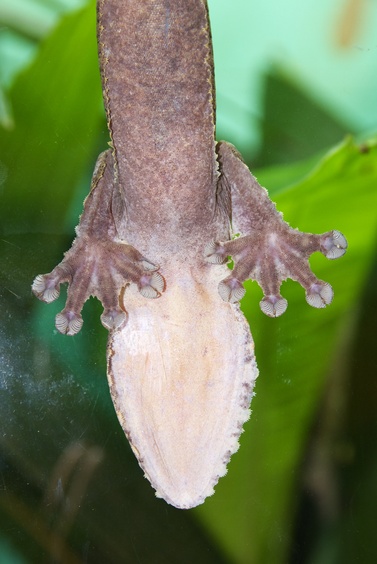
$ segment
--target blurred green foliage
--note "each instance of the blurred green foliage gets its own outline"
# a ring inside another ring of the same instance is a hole
[[[242,305],[254,335],[260,372],[251,416],[241,440],[241,449],[229,464],[229,473],[217,486],[215,496],[194,511],[179,511],[156,499],[137,465],[117,421],[107,389],[105,352],[106,332],[99,324],[99,306],[93,299],[84,307],[85,329],[72,340],[56,333],[53,320],[62,303],[46,307],[30,297],[30,285],[35,274],[50,271],[70,244],[97,153],[106,147],[107,137],[96,56],[94,3],[62,17],[54,28],[63,3],[45,0],[39,28],[27,30],[24,15],[19,26],[7,22],[6,36],[22,55],[2,60],[9,68],[1,70],[0,128],[0,293],[2,320],[0,331],[0,411],[1,415],[0,488],[0,561],[40,561],[49,558],[64,562],[144,562],[327,563],[374,562],[377,557],[377,547],[373,524],[377,493],[374,477],[377,470],[376,323],[377,315],[375,251],[377,219],[377,142],[371,137],[355,143],[337,117],[305,94],[278,69],[265,76],[261,146],[256,174],[292,226],[315,233],[337,228],[347,236],[350,249],[343,259],[334,263],[316,255],[310,262],[319,277],[331,283],[335,291],[334,303],[324,311],[308,308],[301,288],[287,281],[282,290],[290,305],[283,318],[269,320],[259,311],[260,290],[251,282]],[[46,6],[54,16],[43,20]],[[221,134],[227,119],[220,113]]]

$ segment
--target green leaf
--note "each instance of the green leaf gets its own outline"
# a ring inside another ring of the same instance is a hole
[[[0,215],[3,232],[61,232],[65,223],[73,192],[90,161],[92,167],[94,145],[98,142],[99,128],[103,114],[95,35],[95,10],[92,2],[87,8],[64,18],[54,33],[43,43],[33,64],[21,74],[15,82],[9,96],[14,124],[13,129],[3,131],[0,136],[0,168],[3,180]],[[17,209],[16,221],[12,211]]]
[[[266,75],[264,83],[264,107],[262,123],[262,147],[257,159],[258,166],[267,166],[280,163],[297,161],[307,158],[337,143],[350,129],[344,126],[323,107],[296,84],[296,79],[279,68],[274,68]]]
[[[344,258],[334,262],[319,256],[313,256],[311,262],[318,277],[331,283],[335,292],[334,302],[324,310],[315,310],[306,305],[303,289],[288,281],[281,290],[289,303],[288,311],[279,319],[268,319],[257,309],[261,293],[254,283],[249,285],[250,290],[242,305],[249,322],[256,342],[256,354],[260,373],[252,406],[253,412],[241,441],[241,449],[230,463],[228,476],[218,484],[216,495],[196,510],[200,519],[235,562],[282,563],[287,561],[287,552],[290,546],[295,506],[294,488],[306,442],[316,414],[328,373],[335,361],[335,350],[353,317],[374,252],[377,221],[377,144],[371,141],[367,151],[361,150],[348,137],[342,144],[326,155],[310,174],[295,186],[274,194],[277,205],[291,225],[305,231],[322,232],[335,228],[347,235],[349,249]]]
[[[19,33],[33,39],[40,39],[48,34],[56,23],[61,14],[75,7],[79,7],[84,2],[81,0],[64,0],[60,1],[48,0],[0,0],[0,22],[4,25],[8,26]]]

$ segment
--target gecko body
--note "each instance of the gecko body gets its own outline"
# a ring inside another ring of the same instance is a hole
[[[202,0],[98,0],[98,45],[104,97],[112,148],[99,156],[74,243],[61,263],[49,274],[36,277],[32,291],[47,303],[58,297],[60,283],[69,282],[67,304],[55,321],[61,333],[74,334],[82,328],[81,307],[90,294],[98,297],[103,305],[102,323],[110,330],[108,349],[108,380],[117,415],[140,464],[159,496],[178,508],[191,508],[203,502],[225,471],[230,457],[236,450],[243,425],[250,415],[249,407],[257,374],[251,332],[237,304],[244,292],[242,282],[249,277],[258,281],[265,293],[260,308],[272,317],[285,312],[286,302],[280,295],[280,283],[289,276],[304,285],[309,304],[322,308],[333,299],[331,286],[317,279],[308,266],[308,255],[317,250],[334,259],[345,253],[346,239],[337,231],[316,235],[301,233],[288,227],[231,144],[215,142],[214,90],[212,49],[206,1]],[[236,264],[231,272],[225,265],[230,254]],[[242,235],[232,241],[232,232]]]

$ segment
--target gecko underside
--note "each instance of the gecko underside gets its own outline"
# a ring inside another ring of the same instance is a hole
[[[279,289],[288,277],[302,284],[309,305],[322,309],[333,300],[333,288],[310,271],[309,256],[318,251],[331,260],[343,256],[348,246],[345,238],[337,229],[320,234],[300,232],[287,224],[232,145],[220,141],[215,147],[213,64],[206,0],[98,0],[98,37],[102,82],[112,148],[100,154],[72,248],[50,273],[35,277],[32,292],[46,304],[58,299],[61,284],[70,284],[65,307],[56,317],[56,327],[62,334],[75,335],[83,327],[82,308],[89,296],[95,295],[105,308],[100,320],[110,332],[108,352],[108,379],[117,415],[142,468],[159,496],[178,508],[191,508],[203,502],[225,471],[229,458],[238,447],[238,439],[247,418],[257,372],[249,327],[237,304],[244,293],[243,281],[256,280],[263,290],[262,311],[273,318],[282,315],[288,306]],[[229,236],[230,220],[233,232],[241,235],[231,240]],[[232,272],[224,265],[232,257]]]
[[[172,280],[160,299],[147,303],[136,293],[128,292],[127,307],[129,315],[128,322],[122,330],[117,331],[110,337],[108,378],[112,397],[118,417],[142,468],[158,495],[177,508],[190,508],[203,503],[206,497],[212,494],[218,479],[226,473],[226,466],[230,457],[238,449],[238,439],[244,423],[250,416],[249,406],[257,373],[253,344],[248,326],[237,305],[228,304],[222,301],[215,290],[221,274],[207,269],[197,282],[191,277]]]

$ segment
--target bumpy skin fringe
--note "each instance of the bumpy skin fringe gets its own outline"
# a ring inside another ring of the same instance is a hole
[[[194,0],[98,0],[98,45],[105,106],[112,147],[99,156],[74,243],[61,263],[49,274],[36,276],[32,289],[37,297],[48,303],[58,298],[60,283],[69,283],[66,307],[55,317],[58,331],[73,336],[82,326],[81,308],[90,294],[98,297],[105,308],[100,320],[110,332],[108,350],[108,380],[117,415],[142,468],[159,496],[178,508],[191,508],[203,502],[225,471],[230,457],[238,448],[238,440],[249,412],[257,371],[251,334],[237,303],[244,296],[243,280],[256,279],[264,291],[260,309],[270,317],[283,314],[288,304],[280,294],[280,283],[290,276],[305,288],[307,302],[314,307],[325,307],[333,298],[332,287],[315,277],[308,264],[308,256],[318,250],[332,260],[344,254],[347,244],[343,235],[335,230],[321,235],[303,234],[287,225],[232,145],[223,142],[215,144],[213,58],[206,1]],[[232,272],[225,266],[230,255],[235,265]],[[232,232],[241,235],[232,241]]]

